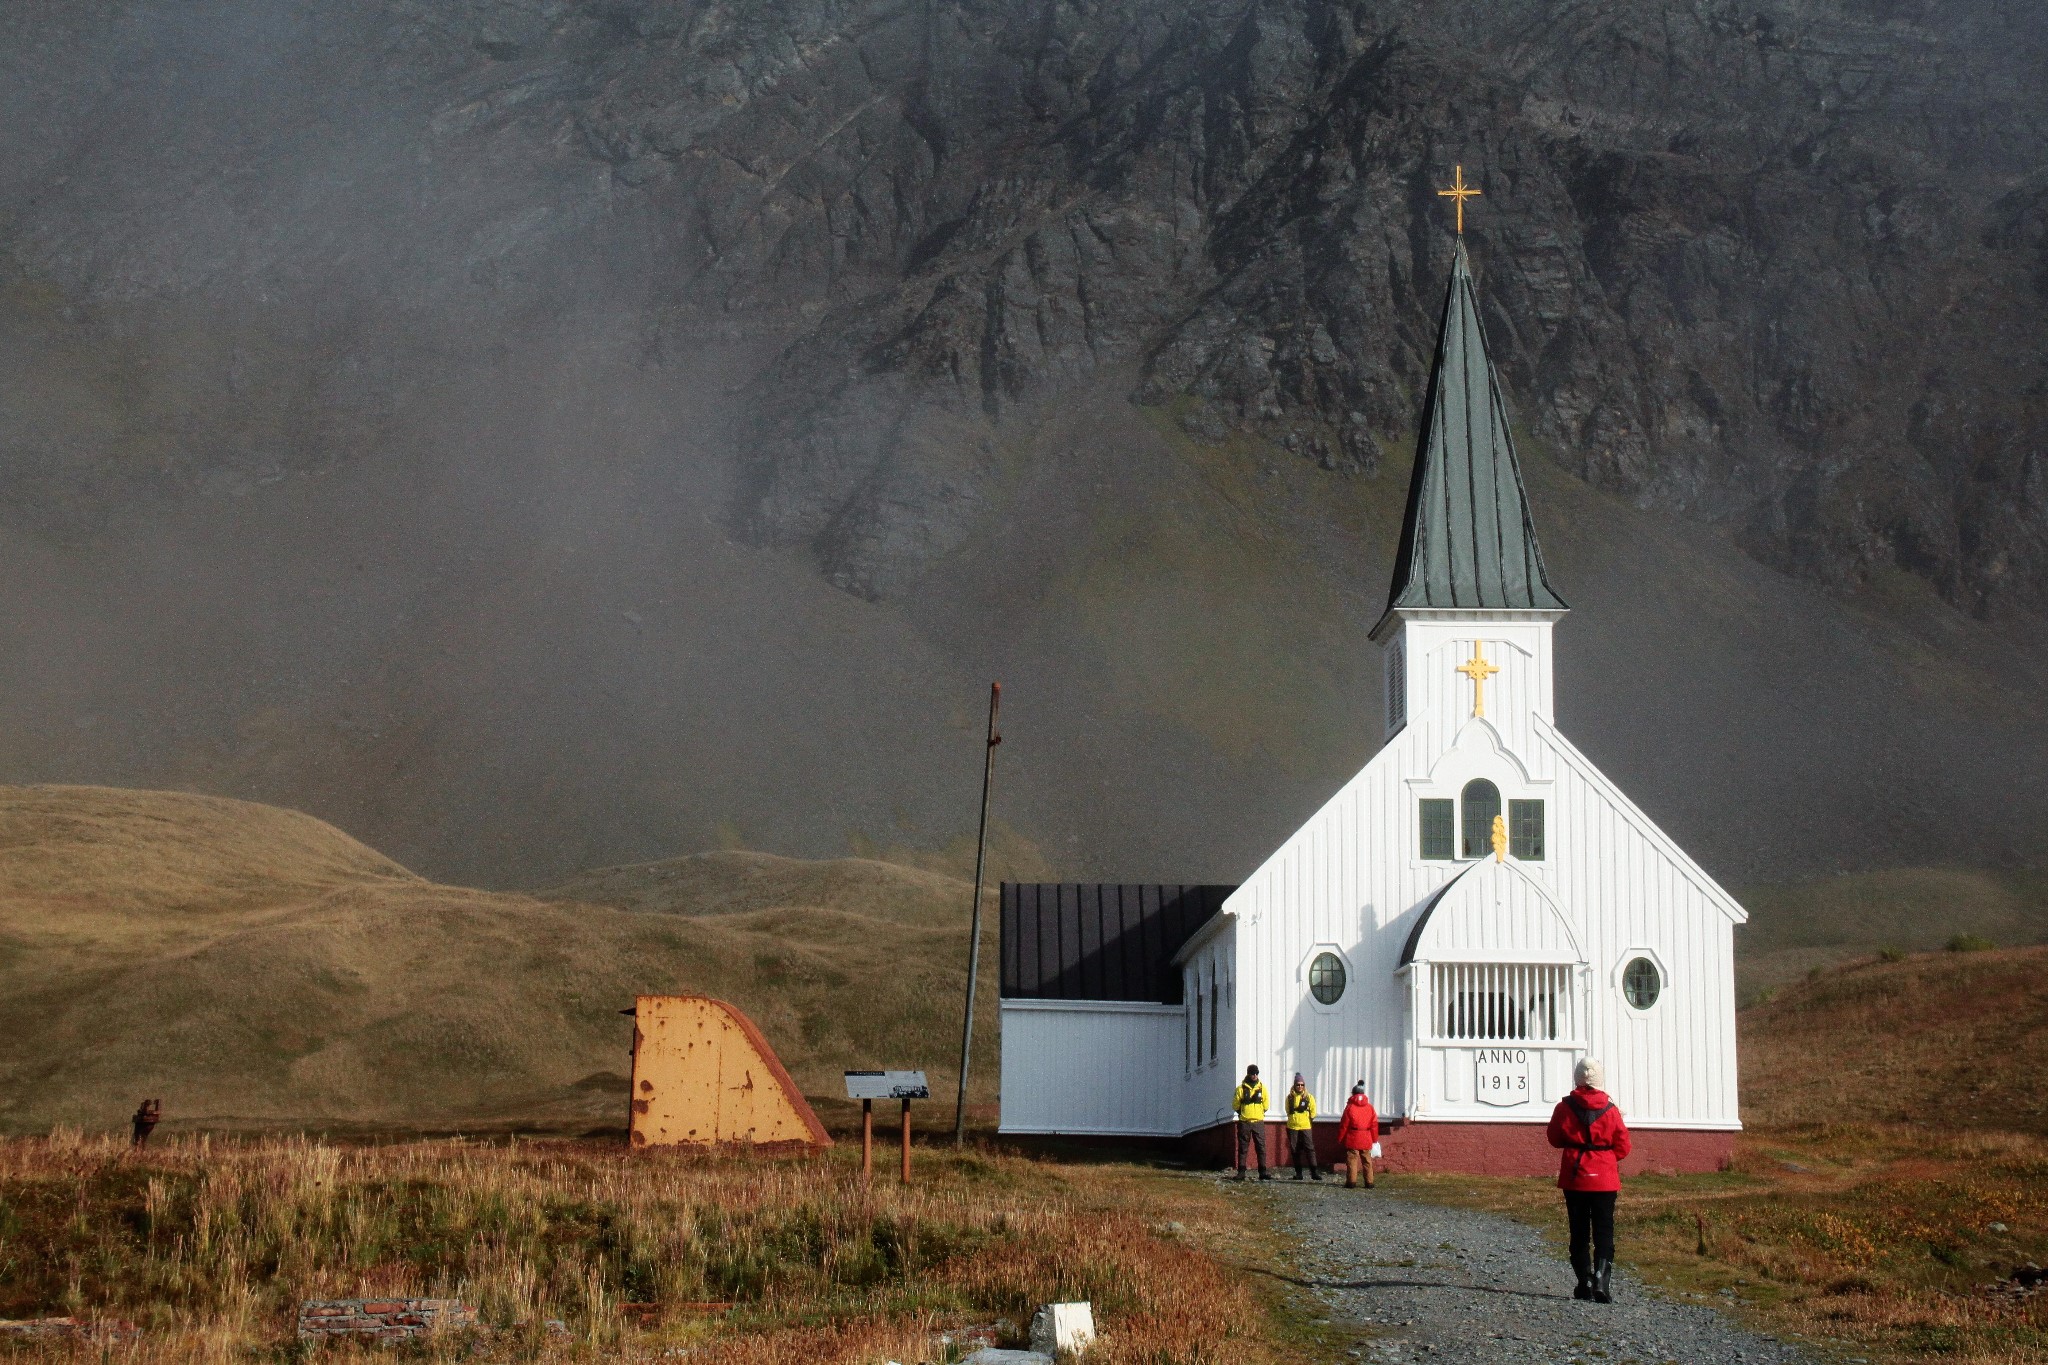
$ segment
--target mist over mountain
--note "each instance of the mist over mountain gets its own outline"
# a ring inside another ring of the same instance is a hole
[[[1552,577],[1576,610],[1560,631],[1560,722],[1714,873],[1734,882],[1901,862],[2031,862],[2048,805],[2040,617],[2048,605],[2048,100],[2048,17],[1992,0],[1749,3],[762,2],[66,3],[0,11],[0,747],[0,778],[190,787],[309,809],[432,875],[508,885],[727,843],[802,854],[941,845],[971,829],[986,680],[1006,681],[998,814],[1063,875],[1236,880],[1378,744],[1380,657],[1364,636],[1381,607],[1450,242],[1438,189],[1461,164],[1489,343],[1513,405]]]

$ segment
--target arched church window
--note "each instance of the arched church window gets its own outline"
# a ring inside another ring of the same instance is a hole
[[[1461,795],[1462,857],[1479,858],[1491,854],[1493,822],[1502,812],[1501,798],[1497,787],[1486,779],[1474,779],[1466,784]]]
[[[1323,952],[1314,959],[1309,970],[1309,987],[1314,998],[1323,1005],[1335,1004],[1343,995],[1347,982],[1344,964],[1338,956],[1329,952]]]
[[[1647,1010],[1655,1004],[1661,993],[1661,974],[1655,963],[1646,957],[1636,957],[1626,966],[1623,977],[1623,988],[1626,999],[1637,1010]]]

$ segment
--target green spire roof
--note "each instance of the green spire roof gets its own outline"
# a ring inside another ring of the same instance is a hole
[[[1568,610],[1547,580],[1497,378],[1486,354],[1469,263],[1462,240],[1457,243],[1428,390],[1388,609]]]

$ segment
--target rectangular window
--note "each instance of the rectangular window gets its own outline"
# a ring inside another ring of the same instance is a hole
[[[1544,801],[1537,799],[1510,799],[1508,819],[1510,841],[1510,852],[1516,859],[1529,861],[1543,860],[1545,856],[1545,828]]]
[[[1454,857],[1454,802],[1449,799],[1423,799],[1419,802],[1420,814],[1420,857],[1426,860],[1448,860]]]
[[[1571,968],[1561,964],[1436,963],[1432,969],[1431,992],[1432,1037],[1441,1041],[1515,1041],[1545,1043],[1569,1040],[1578,1037],[1571,990]]]

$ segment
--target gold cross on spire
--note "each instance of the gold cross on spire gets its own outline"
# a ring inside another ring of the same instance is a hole
[[[1480,718],[1484,717],[1483,690],[1486,680],[1501,671],[1497,667],[1485,660],[1483,654],[1483,641],[1475,640],[1473,657],[1455,670],[1470,678],[1475,686],[1473,715]]]
[[[1452,197],[1456,204],[1456,232],[1462,236],[1463,226],[1463,213],[1466,198],[1483,195],[1483,191],[1466,185],[1462,177],[1462,164],[1455,166],[1454,187],[1437,191],[1439,197]]]

